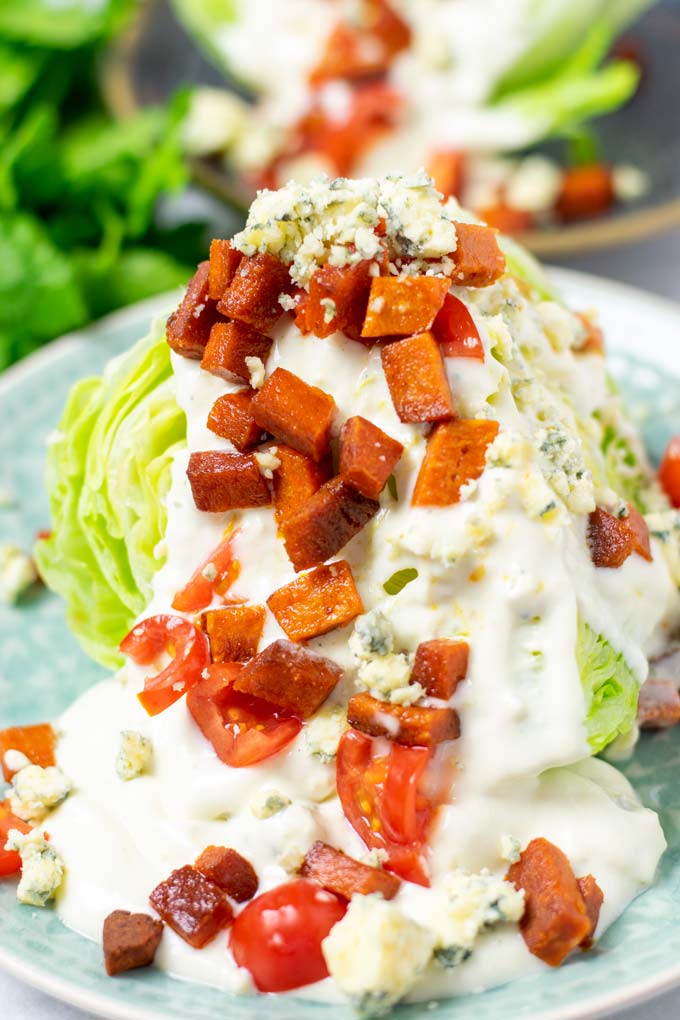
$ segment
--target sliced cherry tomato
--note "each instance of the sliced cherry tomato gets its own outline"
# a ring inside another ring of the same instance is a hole
[[[206,636],[192,623],[179,616],[159,614],[137,624],[121,642],[120,650],[138,664],[147,665],[154,663],[164,654],[171,656],[169,664],[157,674],[146,678],[143,691],[137,696],[149,715],[156,715],[169,707],[198,682],[210,659],[209,646]]]
[[[302,724],[297,717],[259,698],[244,694],[233,689],[232,682],[242,667],[238,662],[208,666],[206,675],[188,694],[187,705],[192,716],[206,738],[212,745],[219,758],[226,764],[236,768],[252,765],[276,754],[292,741],[300,731]]]
[[[674,436],[669,443],[662,461],[659,472],[659,480],[674,507],[680,508],[680,436]]]
[[[15,851],[8,851],[4,849],[10,829],[17,829],[22,833],[27,835],[30,831],[30,826],[12,814],[6,802],[0,802],[0,877],[16,874],[20,872],[22,864],[20,855]]]
[[[240,566],[234,555],[233,546],[236,532],[231,532],[229,536],[200,564],[184,588],[177,592],[172,603],[172,608],[180,612],[190,613],[199,611],[209,606],[215,595],[224,595],[239,576]]]
[[[432,327],[433,333],[439,343],[443,354],[449,357],[461,357],[472,358],[484,361],[485,354],[482,342],[477,329],[470,313],[465,304],[452,294],[447,294],[442,307],[436,317]]]
[[[406,880],[429,886],[426,849],[426,841],[435,805],[423,791],[423,777],[431,756],[431,749],[391,744],[386,751],[385,743],[353,730],[343,733],[338,749],[336,769],[337,790],[346,818],[369,849],[383,849],[389,854],[385,867]]]
[[[310,881],[300,879],[280,885],[257,897],[237,916],[231,929],[230,946],[237,964],[249,970],[258,989],[263,992],[278,992],[300,987],[319,981],[328,976],[328,970],[322,953],[321,944],[333,927],[345,914],[346,902]]]

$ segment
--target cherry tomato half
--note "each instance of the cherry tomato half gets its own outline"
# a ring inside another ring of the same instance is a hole
[[[297,736],[303,724],[297,717],[259,698],[244,694],[233,689],[232,682],[242,666],[236,663],[209,666],[205,677],[188,693],[187,706],[192,716],[206,738],[212,745],[219,758],[226,764],[236,768],[252,765],[278,753]]]
[[[237,533],[233,530],[228,537],[201,563],[183,589],[177,592],[172,603],[172,608],[180,612],[190,613],[199,611],[210,605],[215,594],[224,595],[239,576],[240,566],[234,555],[233,544]]]
[[[386,850],[389,857],[384,867],[406,880],[427,886],[429,882],[426,851],[426,840],[435,805],[422,791],[422,778],[431,757],[429,748],[404,746],[394,743],[386,752],[384,743],[351,729],[343,734],[338,748],[336,768],[337,789],[345,816],[368,848]]]
[[[470,313],[465,304],[452,294],[447,294],[442,307],[435,319],[432,329],[433,333],[439,344],[443,355],[450,357],[465,357],[484,361],[484,349],[477,329]]]
[[[142,621],[133,628],[121,643],[120,650],[141,665],[149,665],[164,654],[172,656],[169,664],[157,674],[146,678],[143,691],[137,696],[149,715],[156,715],[170,706],[197,683],[209,662],[209,645],[206,637],[194,624],[179,616],[159,614]]]
[[[279,992],[310,984],[328,977],[328,970],[322,953],[321,944],[333,927],[345,915],[346,903],[333,894],[306,880],[300,879],[283,884],[257,897],[237,916],[231,929],[230,946],[237,964],[249,970],[258,989],[263,992]]]
[[[680,508],[680,436],[674,436],[670,441],[663,458],[659,471],[659,480],[674,507]]]
[[[0,876],[7,876],[20,872],[22,864],[20,855],[15,851],[8,851],[4,849],[10,829],[17,829],[22,833],[27,835],[30,831],[30,826],[12,814],[6,802],[0,802]]]

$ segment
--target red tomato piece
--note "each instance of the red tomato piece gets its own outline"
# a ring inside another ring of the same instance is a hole
[[[434,321],[432,331],[440,346],[443,355],[449,357],[461,357],[472,358],[484,361],[485,354],[480,336],[470,313],[464,303],[452,294],[447,294],[442,307]]]
[[[16,851],[8,851],[4,849],[10,829],[17,829],[22,833],[27,835],[30,831],[30,826],[12,814],[6,802],[0,802],[0,877],[16,874],[20,872],[22,864],[20,856]]]
[[[234,555],[233,544],[237,532],[232,532],[198,567],[184,588],[177,592],[172,603],[172,608],[180,612],[190,613],[197,612],[209,606],[215,595],[224,595],[238,577],[240,570],[240,566]]]
[[[137,696],[149,715],[155,715],[165,710],[197,683],[210,660],[210,654],[208,640],[201,630],[192,623],[179,616],[159,614],[142,621],[133,628],[121,643],[120,650],[140,665],[150,665],[165,654],[171,656],[171,662],[157,674],[146,678],[143,691]]]
[[[276,887],[255,898],[235,919],[230,936],[230,947],[237,964],[249,970],[258,989],[263,992],[279,992],[311,984],[327,977],[328,972],[321,948],[321,944],[333,927],[345,915],[346,903],[332,893],[320,888],[316,883],[300,878]]]
[[[675,508],[680,508],[680,436],[674,436],[670,441],[663,457],[659,471],[659,481]]]
[[[206,676],[188,693],[187,705],[194,720],[221,760],[226,764],[236,768],[252,765],[278,753],[296,737],[302,726],[301,721],[290,713],[259,698],[236,691],[231,684],[242,668],[238,663],[209,665]]]
[[[369,849],[383,849],[389,853],[385,868],[408,881],[429,887],[427,859],[425,845],[435,805],[423,792],[421,782],[431,757],[431,750],[423,747],[411,747],[392,744],[386,754],[380,741],[350,729],[343,734],[338,748],[336,771],[337,790],[346,818]]]

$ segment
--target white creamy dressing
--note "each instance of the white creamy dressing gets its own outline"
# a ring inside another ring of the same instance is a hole
[[[652,879],[665,843],[656,815],[640,806],[626,779],[603,761],[587,759],[584,697],[574,657],[578,611],[625,656],[643,681],[646,669],[645,648],[656,644],[676,595],[658,547],[651,565],[634,555],[617,571],[595,570],[586,549],[584,517],[561,510],[546,524],[534,510],[552,496],[534,457],[510,467],[490,466],[458,506],[445,509],[410,508],[410,497],[425,448],[425,426],[401,424],[394,412],[378,354],[336,334],[324,340],[303,337],[286,316],[277,327],[268,373],[279,364],[332,394],[339,408],[336,431],[347,416],[361,413],[407,447],[396,469],[399,503],[385,491],[380,514],[338,554],[349,561],[366,609],[380,608],[394,628],[397,649],[413,652],[421,639],[465,635],[472,647],[468,677],[453,698],[461,717],[462,738],[448,747],[457,767],[453,795],[431,839],[432,888],[404,884],[396,900],[411,917],[426,924],[451,867],[505,873],[500,839],[510,835],[522,844],[543,835],[565,850],[577,875],[593,873],[604,892],[602,931]],[[146,671],[130,664],[118,676],[86,692],[63,716],[57,759],[77,789],[49,820],[51,837],[66,861],[68,878],[57,908],[67,925],[98,939],[104,917],[113,909],[148,910],[148,892],[174,868],[191,862],[210,843],[234,847],[254,863],[263,890],[290,878],[312,842],[320,837],[361,859],[367,850],[344,817],[334,789],[334,767],[310,756],[304,729],[290,749],[257,766],[236,770],[222,764],[193,722],[183,699],[155,718],[148,718],[136,699]],[[154,597],[144,616],[169,609],[173,596],[219,541],[232,520],[239,528],[235,546],[242,570],[231,592],[262,605],[273,590],[295,578],[269,508],[209,516],[196,511],[184,470],[189,451],[230,447],[204,428],[215,397],[233,387],[201,370],[198,363],[173,356],[178,399],[188,416],[188,449],[176,456],[168,503],[167,562],[155,579]],[[543,369],[555,380],[567,380],[572,398],[588,413],[606,397],[602,359],[575,359],[568,347],[548,340],[549,309],[527,305],[507,279],[480,294],[464,291],[484,343],[486,362],[449,358],[447,366],[455,401],[463,415],[498,418],[502,431],[531,433],[512,396],[509,372],[490,353],[503,339],[498,319],[510,296],[521,307],[512,320],[516,344],[541,347]],[[418,999],[487,987],[542,965],[529,954],[515,926],[507,925],[481,937],[470,959],[450,972],[432,966],[411,993]],[[251,987],[248,975],[234,966],[223,935],[199,952],[166,929],[156,962],[174,974],[237,991]],[[124,784],[116,775],[115,762],[121,730],[139,731],[153,740],[153,773]],[[352,690],[355,664],[348,647],[351,625],[309,643],[347,668],[347,677],[330,699],[343,705]],[[279,791],[292,805],[263,821],[248,806],[265,791]],[[398,569],[416,566],[419,577],[393,598],[381,586]],[[339,995],[330,979],[296,994],[331,1000]],[[283,634],[269,611],[262,646]]]

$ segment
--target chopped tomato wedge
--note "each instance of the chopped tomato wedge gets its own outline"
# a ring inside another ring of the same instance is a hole
[[[21,857],[16,851],[8,851],[4,849],[10,829],[17,829],[24,834],[28,834],[31,827],[11,813],[6,802],[0,802],[0,877],[16,874],[21,870]]]
[[[249,970],[258,989],[263,992],[278,992],[300,987],[319,981],[329,975],[322,951],[321,944],[333,927],[345,915],[346,903],[334,894],[320,888],[316,883],[301,878],[276,887],[255,898],[235,919],[230,936],[230,946],[237,964]]]
[[[433,802],[423,791],[423,777],[431,758],[431,750],[423,747],[409,747],[391,743],[386,751],[385,743],[350,729],[343,734],[338,749],[336,771],[337,790],[346,818],[369,849],[384,849],[388,855],[385,868],[406,880],[429,887],[426,841],[435,806]]]
[[[238,577],[240,570],[240,566],[234,555],[233,544],[236,534],[233,530],[228,537],[200,564],[184,588],[177,592],[172,603],[172,608],[180,612],[188,613],[197,612],[209,606],[215,595],[224,595]]]
[[[137,624],[121,642],[120,650],[140,665],[147,665],[158,662],[164,654],[171,656],[171,661],[155,675],[146,678],[144,689],[137,697],[149,715],[155,715],[165,710],[197,683],[210,660],[209,646],[206,636],[192,623],[179,616],[159,614]]]
[[[442,307],[435,319],[432,327],[432,331],[440,346],[443,355],[450,357],[461,357],[472,358],[484,361],[484,348],[476,326],[469,311],[463,302],[451,294],[447,294]]]
[[[680,436],[674,436],[670,441],[663,457],[659,472],[659,480],[674,507],[680,508]]]
[[[301,721],[290,713],[259,698],[236,691],[231,684],[242,668],[238,662],[209,666],[205,677],[188,693],[187,705],[192,716],[206,738],[212,745],[219,758],[226,764],[236,768],[252,765],[273,756],[289,744],[298,734],[302,725]]]

